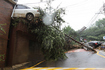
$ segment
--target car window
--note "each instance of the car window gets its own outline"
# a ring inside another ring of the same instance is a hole
[[[98,42],[98,44],[101,44],[101,42]]]
[[[29,7],[21,5],[17,5],[16,8],[17,9],[31,9]]]

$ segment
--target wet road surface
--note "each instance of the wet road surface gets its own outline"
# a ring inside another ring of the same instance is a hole
[[[68,58],[64,60],[59,60],[55,62],[51,62],[47,64],[47,62],[46,61],[36,66],[37,67],[62,67],[77,68],[105,68],[105,51],[104,53],[101,51],[99,51],[99,54],[103,56],[100,56],[96,53],[94,53],[90,51],[86,51],[83,49],[76,49],[78,50],[74,50],[66,52],[66,54]],[[33,66],[37,64],[36,62],[29,62],[31,63],[27,64],[21,68],[27,68]]]
[[[66,67],[79,68],[105,68],[105,58],[104,58],[100,56],[96,54],[98,53],[88,52],[90,51],[87,51],[83,52],[74,52],[66,53],[66,54],[68,58],[64,60],[62,60],[56,61],[55,66],[58,67]],[[105,56],[105,55],[104,54],[104,56]]]

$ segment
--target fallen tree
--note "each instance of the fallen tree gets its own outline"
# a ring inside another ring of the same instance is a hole
[[[64,14],[65,10],[64,12],[64,9],[60,9],[56,10],[56,14],[53,18],[53,23],[52,21],[51,25],[45,25],[43,21],[43,16],[47,13],[43,12],[45,11],[39,8],[40,14],[41,15],[37,18],[35,18],[31,21],[27,21],[26,19],[20,18],[14,18],[12,21],[12,25],[17,26],[18,23],[20,22],[26,25],[27,25],[29,33],[35,34],[37,40],[40,48],[41,48],[42,52],[44,56],[45,60],[54,60],[63,59],[67,58],[65,54],[65,48],[64,50],[65,42],[65,35],[54,28],[55,27],[59,29],[61,25],[61,24],[65,22],[62,18],[61,15]],[[47,22],[47,19],[46,20]]]

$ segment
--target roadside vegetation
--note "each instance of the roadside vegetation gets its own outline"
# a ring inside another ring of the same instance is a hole
[[[63,33],[64,33],[69,36],[78,41],[79,41],[79,34],[73,29],[69,26],[68,26],[66,27],[65,27],[62,29]],[[82,46],[68,38],[68,37],[65,36],[66,43],[65,46],[66,44],[65,48],[66,50],[70,50],[76,48],[82,48]]]
[[[104,41],[103,38],[104,35],[105,37],[105,18],[101,19],[95,22],[95,24],[88,28],[84,31],[81,33],[81,36],[89,41],[95,40],[100,41]]]

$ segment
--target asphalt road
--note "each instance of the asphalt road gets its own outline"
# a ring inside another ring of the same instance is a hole
[[[68,58],[64,60],[59,60],[55,62],[49,62],[51,63],[46,62],[46,61],[42,63],[37,65],[36,67],[60,67],[75,68],[105,68],[105,51],[103,54],[103,51],[99,51],[99,56],[98,53],[94,53],[90,51],[86,51],[82,49],[81,51],[81,49],[77,49],[77,50],[68,51],[66,54]],[[24,66],[23,67],[23,68],[27,68],[35,65],[38,63],[32,62]]]
[[[74,52],[66,53],[66,54],[68,58],[64,60],[60,60],[55,63],[55,66],[58,67],[65,67],[78,68],[105,68],[105,58],[104,58],[105,55],[100,52],[98,53],[100,54],[103,56],[103,57],[102,57],[98,55],[97,54],[97,53],[89,52],[90,51],[86,51],[84,52]]]

